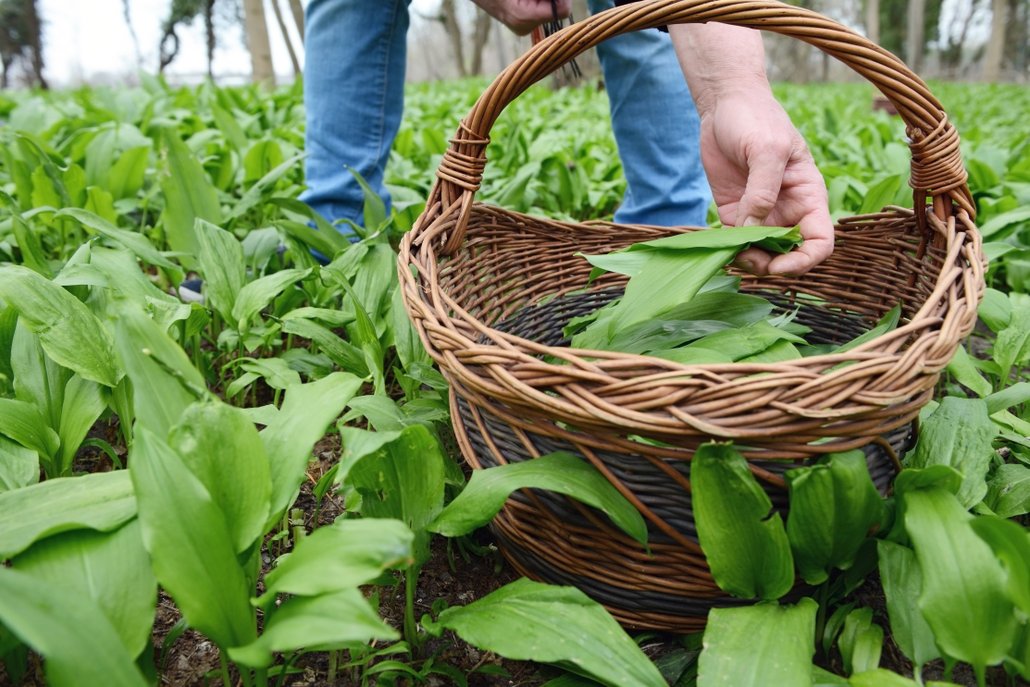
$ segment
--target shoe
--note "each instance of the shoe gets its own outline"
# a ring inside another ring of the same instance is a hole
[[[202,292],[203,282],[201,278],[193,278],[182,281],[177,290],[179,296],[182,301],[186,303],[199,303],[203,304],[205,299]]]

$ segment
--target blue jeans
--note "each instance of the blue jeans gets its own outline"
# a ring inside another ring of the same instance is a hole
[[[389,195],[383,183],[385,167],[402,115],[409,0],[310,0],[306,12],[306,54],[304,94],[307,121],[306,140],[306,170],[308,189],[301,198],[330,221],[346,219],[361,223],[364,195],[348,168],[356,169],[389,204]],[[699,120],[667,34],[652,30],[619,36],[602,44],[598,49],[610,103],[613,128],[628,185],[624,199],[615,216],[616,222],[664,225],[704,225],[711,196],[699,156]],[[612,7],[612,0],[589,0],[592,13]],[[450,129],[456,123],[442,123]]]

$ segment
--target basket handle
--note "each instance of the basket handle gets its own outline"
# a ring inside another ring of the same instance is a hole
[[[911,183],[916,209],[932,197],[935,214],[944,222],[957,206],[973,218],[976,210],[966,183],[967,177],[961,158],[958,135],[937,99],[930,92],[926,84],[897,57],[854,32],[813,11],[771,0],[651,0],[613,8],[571,25],[540,42],[507,67],[482,94],[460,126],[437,171],[437,181],[430,196],[425,217],[430,221],[457,217],[457,221],[437,224],[447,236],[428,231],[444,241],[443,254],[450,254],[462,244],[470,215],[473,197],[481,182],[490,129],[504,108],[531,85],[603,40],[623,33],[670,24],[718,22],[774,32],[802,40],[835,57],[876,86],[895,107],[905,123],[911,154]],[[917,217],[922,223],[924,216],[917,211]]]

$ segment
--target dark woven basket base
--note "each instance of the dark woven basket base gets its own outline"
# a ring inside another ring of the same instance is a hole
[[[632,627],[680,632],[700,631],[710,608],[744,603],[727,596],[714,583],[698,545],[689,492],[686,488],[692,447],[656,446],[618,434],[581,433],[523,409],[513,410],[478,396],[470,404],[468,390],[452,387],[452,406],[455,428],[469,463],[479,469],[524,460],[561,450],[599,462],[647,508],[650,553],[615,527],[603,514],[563,496],[533,489],[515,493],[492,526],[505,556],[521,574],[544,582],[574,585],[607,607],[620,622]],[[549,346],[567,345],[561,331],[570,318],[589,313],[619,294],[616,289],[559,297],[540,305],[529,306],[494,327]],[[895,474],[895,460],[912,442],[911,426],[906,425],[864,448],[873,482],[885,494]],[[814,329],[809,341],[846,341],[863,332],[867,326],[859,319],[826,318],[821,310],[802,310],[798,319]],[[787,494],[781,475],[804,462],[777,460],[751,460],[767,475],[763,485],[778,512],[786,513]]]

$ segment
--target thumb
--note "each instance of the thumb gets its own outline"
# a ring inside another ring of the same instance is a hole
[[[774,146],[767,145],[748,158],[748,175],[744,191],[737,208],[737,226],[761,225],[766,223],[767,218],[775,206],[779,196],[785,170],[790,154],[789,150],[783,152]]]

